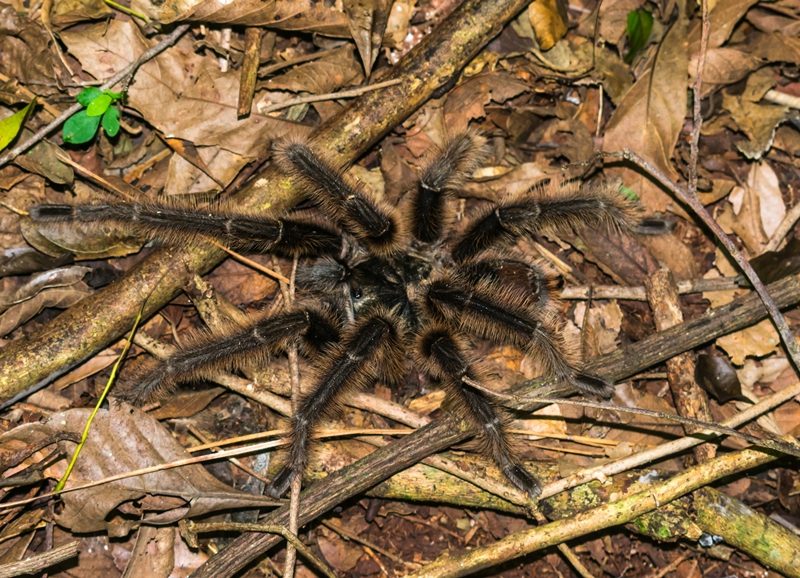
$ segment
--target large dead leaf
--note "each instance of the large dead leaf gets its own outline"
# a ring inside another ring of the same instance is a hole
[[[189,38],[184,38],[177,45],[141,67],[137,72],[128,94],[128,104],[140,112],[145,119],[165,135],[189,141],[197,147],[204,164],[219,183],[229,183],[245,163],[263,154],[269,141],[276,136],[282,136],[291,128],[289,124],[274,118],[252,115],[245,119],[237,119],[238,71],[223,72],[208,59],[196,53]],[[64,31],[61,35],[70,52],[78,58],[85,70],[100,79],[105,79],[125,67],[152,45],[131,22],[117,19],[108,24],[87,26],[75,31]],[[193,191],[181,177],[191,171],[201,172],[186,161],[182,172],[172,173],[166,187],[169,192],[201,192],[218,187],[211,179],[199,184]]]
[[[189,465],[125,479],[86,489],[62,494],[63,508],[56,519],[59,524],[77,533],[106,531],[113,536],[124,536],[142,521],[155,524],[170,523],[187,516],[198,516],[226,509],[256,507],[274,504],[272,500],[238,491],[217,480],[200,465]],[[158,421],[131,406],[111,400],[110,409],[100,411],[93,422],[88,439],[67,484],[67,489],[111,476],[191,457]],[[46,422],[20,426],[0,437],[0,445],[24,442],[32,444],[64,431],[79,435],[83,430],[91,409],[71,409],[51,416]],[[63,474],[67,462],[62,460],[46,471],[47,475],[57,478]],[[73,442],[60,442],[61,450],[70,456],[76,447]]]
[[[167,22],[187,21],[231,25],[263,26],[290,31],[299,31],[346,38],[351,36],[348,21],[344,13],[323,0],[238,0],[234,2],[223,0],[185,1],[181,4],[164,3],[157,5],[146,0],[141,5],[148,11],[157,11],[159,20]],[[141,3],[135,1],[134,6]]]
[[[61,93],[63,83],[71,82],[66,78],[56,78],[63,70],[54,52],[49,47],[51,38],[40,24],[32,21],[9,5],[0,3],[0,68],[3,74],[25,86],[35,86],[37,94],[45,96]]]
[[[328,93],[349,85],[360,84],[363,80],[363,75],[355,57],[352,45],[346,45],[330,52],[326,57],[296,66],[286,73],[269,79],[265,84],[265,88],[272,90],[285,90],[295,92],[306,92],[314,94]]]
[[[687,75],[688,58],[686,50],[686,39],[687,27],[685,19],[681,17],[673,25],[663,40],[648,69],[636,82],[624,97],[608,123],[603,146],[604,151],[621,151],[626,149],[634,151],[676,180],[678,176],[670,161],[687,112]],[[639,173],[626,172],[625,183],[640,196],[643,205],[650,211],[663,211],[676,206],[671,198],[649,179]]]

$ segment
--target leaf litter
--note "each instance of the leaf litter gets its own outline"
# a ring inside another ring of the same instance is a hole
[[[156,3],[134,0],[129,8],[147,16],[149,23],[110,9],[105,3],[47,2],[49,30],[35,12],[20,3],[0,4],[0,117],[7,118],[30,101],[20,90],[65,109],[80,91],[113,75],[162,39],[155,24],[191,23],[190,31],[173,46],[140,67],[124,88],[118,135],[98,133],[80,147],[55,136],[0,170],[4,204],[20,211],[40,202],[102,201],[124,189],[102,191],[59,159],[67,158],[108,179],[128,179],[143,201],[168,195],[201,203],[214,198],[254,163],[263,161],[275,140],[304,135],[348,105],[345,100],[295,105],[283,112],[261,114],[267,106],[306,95],[333,93],[377,80],[453,9],[455,1],[349,0],[339,3],[302,0]],[[396,203],[403,195],[430,144],[441,145],[451,133],[473,125],[489,137],[488,158],[462,193],[465,214],[564,174],[588,174],[598,151],[634,150],[678,182],[687,182],[691,161],[691,84],[700,61],[701,12],[694,6],[632,2],[535,1],[475,57],[460,77],[383,140],[353,171]],[[698,194],[751,259],[783,255],[772,269],[789,275],[791,254],[775,253],[796,243],[797,227],[790,222],[797,200],[800,148],[797,126],[800,17],[791,2],[712,2],[701,98],[703,123],[697,160]],[[31,505],[4,510],[0,538],[8,542],[0,566],[45,550],[43,523],[57,523],[57,543],[80,539],[85,548],[71,568],[117,576],[122,571],[89,540],[125,548],[132,567],[177,572],[180,560],[197,567],[205,557],[189,555],[178,534],[145,534],[150,524],[171,526],[184,517],[256,508],[266,500],[238,489],[254,479],[256,457],[241,457],[239,462],[168,469],[63,494],[51,516]],[[533,524],[523,516],[405,501],[378,488],[368,497],[344,505],[332,525],[309,525],[302,536],[331,567],[346,575],[404,574],[447,553],[479,548]],[[286,383],[251,376],[233,376],[245,383],[238,393],[208,387],[152,415],[114,403],[102,411],[69,484],[79,484],[186,458],[200,436],[221,440],[281,426],[280,405],[258,396],[258,383],[286,395]],[[129,238],[125,231],[37,230],[13,211],[0,218],[4,250],[0,326],[6,347],[46,328],[50,318],[100,287],[85,275],[101,259],[120,275],[135,268],[153,248]],[[513,250],[543,262],[573,286],[642,285],[659,264],[684,281],[735,276],[737,272],[676,200],[641,173],[609,165],[601,172],[633,191],[647,215],[669,214],[679,224],[660,236],[637,243],[612,236],[565,235],[521,243]],[[105,378],[108,350],[58,384],[56,392],[72,409],[52,410],[32,399],[5,409],[2,440],[6,478],[38,470],[38,482],[3,489],[7,503],[51,490],[91,404]],[[625,414],[565,406],[516,420],[526,459],[548,460],[562,475],[597,463],[598,450],[581,444],[583,436],[608,442],[598,451],[603,460],[631,456],[682,434],[681,427]],[[576,553],[595,575],[617,569],[634,576],[671,563],[680,575],[723,576],[742,569],[753,574],[771,571],[740,551],[721,562],[699,551],[675,549],[622,528],[573,544]],[[724,420],[747,405],[797,382],[768,320],[693,351],[722,361],[739,379],[732,395],[708,402],[715,419]],[[654,332],[652,312],[639,301],[602,299],[558,304],[569,325],[567,334],[587,358],[615,351]],[[744,474],[717,488],[796,529],[798,470],[784,464],[763,472]],[[276,283],[252,268],[228,262],[208,277],[217,292],[259,314],[282,306]],[[264,28],[260,66],[286,65],[257,82],[250,115],[236,116],[245,30],[249,25]],[[674,413],[662,366],[618,386],[614,403]],[[146,323],[143,332],[160,343],[179,343],[202,324],[196,308],[179,295],[163,318]],[[483,352],[498,390],[538,371],[519,352],[498,347]],[[423,416],[437,410],[443,397],[436,384],[414,379],[392,394],[395,401]],[[576,570],[554,553],[503,567],[502,576],[570,575]],[[749,291],[742,289],[682,295],[681,306],[687,320]],[[758,422],[767,432],[796,435],[800,423],[799,403],[791,401]],[[338,467],[367,451],[355,440],[328,447],[314,470]],[[345,410],[344,425],[373,428],[397,425],[373,412]],[[157,562],[134,552],[134,534],[158,544]],[[21,140],[53,118],[38,107],[26,121]],[[673,456],[656,464],[662,475],[685,469],[685,456]],[[289,272],[291,263],[262,258],[262,264]],[[286,377],[285,360],[275,357],[276,375]],[[446,455],[457,463],[468,446]],[[742,447],[732,438],[723,447]],[[632,12],[640,24],[630,30]]]

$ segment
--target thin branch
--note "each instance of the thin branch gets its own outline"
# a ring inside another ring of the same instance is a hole
[[[387,87],[394,86],[402,82],[399,78],[390,80],[352,89],[337,92],[299,97],[285,102],[273,104],[258,110],[259,114],[266,114],[288,108],[300,104],[305,104],[317,102],[357,97],[374,90],[379,90]]]

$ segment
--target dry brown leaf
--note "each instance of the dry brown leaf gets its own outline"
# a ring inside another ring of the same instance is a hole
[[[717,339],[716,344],[727,352],[733,363],[740,366],[745,362],[746,357],[750,356],[759,357],[767,354],[774,350],[779,343],[779,336],[768,319],[755,325]],[[718,272],[713,270],[707,273],[704,278],[712,278],[722,275],[728,277],[738,274],[738,271],[721,250],[717,247],[715,262]],[[719,307],[729,303],[739,296],[746,293],[746,289],[733,291],[720,291],[703,293],[703,297],[711,302],[713,307]],[[748,211],[757,214],[756,209],[752,209]]]
[[[44,97],[62,93],[62,86],[71,82],[63,74],[63,67],[49,46],[52,40],[40,23],[35,22],[27,18],[8,4],[0,4],[0,68],[3,74],[25,86],[33,86],[40,97]]]
[[[603,151],[621,151],[626,149],[634,151],[677,181],[678,176],[671,164],[670,160],[683,124],[687,109],[687,84],[686,21],[681,17],[673,25],[665,37],[649,68],[636,82],[623,98],[607,125],[603,146]],[[643,175],[626,171],[624,175],[626,185],[639,195],[642,203],[648,211],[657,212],[676,208],[674,201],[648,178]]]
[[[769,354],[779,345],[780,341],[778,335],[773,326],[771,320],[767,319],[762,321],[746,330],[740,331],[718,338],[716,342],[719,347],[725,350],[735,365],[741,366],[748,356],[759,357]]]
[[[365,552],[359,547],[347,541],[333,532],[323,528],[317,538],[317,543],[321,553],[327,562],[336,570],[340,572],[347,572],[353,569]]]
[[[364,69],[364,76],[369,77],[374,63],[378,56],[392,4],[391,0],[344,0],[343,4],[344,10],[349,22],[350,31],[358,49]]]
[[[230,488],[212,476],[200,465],[189,465],[125,479],[83,490],[62,494],[63,508],[57,518],[59,524],[77,533],[106,531],[113,536],[125,536],[142,521],[154,523],[170,523],[187,516],[197,516],[224,509],[258,507],[275,503],[270,500]],[[139,410],[111,399],[109,409],[99,411],[93,423],[87,440],[66,487],[70,488],[107,477],[190,457],[163,425]],[[71,409],[51,416],[43,423],[21,425],[0,437],[0,445],[24,442],[31,443],[63,431],[80,435],[92,409]],[[66,464],[63,459],[45,471],[46,475],[57,478],[63,474]],[[60,442],[61,450],[68,456],[75,450],[75,443]]]
[[[345,14],[324,0],[274,0],[267,2],[260,0],[238,0],[234,3],[223,0],[208,0],[197,2],[193,0],[184,1],[184,5],[167,3],[158,5],[158,19],[164,22],[182,22],[186,21],[230,25],[263,26],[282,30],[314,33],[343,38],[350,38],[349,26]],[[153,11],[152,4],[147,10]]]
[[[540,48],[546,51],[551,49],[567,33],[567,6],[563,0],[535,0],[528,6],[528,16]]]
[[[85,21],[105,19],[113,15],[114,11],[102,0],[60,0],[51,3],[50,18],[52,25],[57,28],[65,28]]]
[[[608,0],[601,3],[599,9],[599,33],[600,37],[617,46],[622,42],[627,30],[627,19],[629,13],[642,7],[644,3],[642,0]]]
[[[777,175],[767,162],[753,163],[744,186],[734,187],[728,197],[729,203],[718,216],[718,220],[727,232],[735,232],[746,246],[751,256],[761,255],[770,237],[775,231],[787,212],[781,193]]]
[[[499,72],[492,72],[475,76],[462,83],[449,93],[444,109],[444,116],[447,122],[447,129],[450,134],[455,134],[467,128],[469,121],[478,118],[483,118],[485,114],[485,106],[491,102],[502,104],[508,100],[528,90],[530,86],[507,73]]]
[[[66,287],[60,287],[42,290],[33,297],[9,307],[0,317],[0,336],[4,336],[36,315],[45,308],[68,308],[92,293],[92,289],[82,282]]]
[[[141,113],[146,120],[164,135],[189,141],[196,146],[203,163],[219,182],[229,183],[245,163],[264,154],[265,148],[275,135],[285,135],[293,125],[274,118],[252,115],[245,119],[237,119],[237,105],[239,82],[238,71],[221,72],[214,59],[204,57],[196,53],[190,38],[183,38],[177,45],[141,67],[128,93],[127,104]],[[85,71],[100,79],[104,79],[125,67],[151,46],[152,42],[144,38],[131,21],[116,19],[107,24],[87,26],[78,31],[66,30],[61,35],[68,49],[81,63]],[[166,188],[168,192],[198,193],[219,188],[209,179],[192,186],[192,180],[200,171],[179,157],[174,162],[179,165],[171,169]],[[182,174],[190,178],[180,179]]]
[[[747,74],[763,65],[763,61],[756,56],[741,49],[724,47],[707,50],[705,57],[705,66],[703,70],[703,96],[707,95],[720,85],[732,84],[744,78]],[[693,54],[689,66],[690,75],[693,79],[697,70],[697,54]]]
[[[748,137],[747,141],[741,141],[736,143],[737,148],[750,160],[756,160],[762,158],[771,148],[777,127],[787,119],[789,114],[789,108],[773,104],[754,102],[742,95],[730,95],[726,93],[723,97],[722,105],[731,115],[737,127]]]

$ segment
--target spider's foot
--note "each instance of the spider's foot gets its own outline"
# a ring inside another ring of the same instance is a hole
[[[272,498],[279,499],[287,492],[296,473],[291,467],[286,466],[281,469],[273,479],[272,483],[268,486],[266,491]]]
[[[611,398],[614,392],[614,384],[607,381],[597,376],[583,373],[579,373],[574,376],[573,382],[574,386],[582,393],[598,397],[603,399],[607,399]]]
[[[531,499],[537,499],[541,494],[541,486],[535,478],[520,465],[516,464],[509,464],[503,468],[503,472],[506,477],[514,486],[528,494]]]

